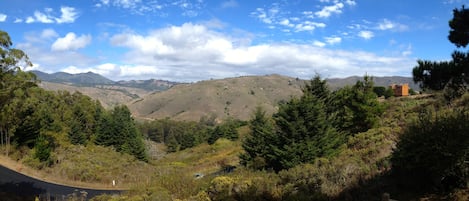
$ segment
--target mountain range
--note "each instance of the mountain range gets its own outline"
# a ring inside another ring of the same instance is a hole
[[[50,74],[38,71],[33,71],[41,81],[40,86],[48,90],[66,90],[71,92],[78,91],[100,101],[104,107],[108,108],[121,104],[126,104],[136,119],[155,119],[170,118],[178,120],[189,120],[198,121],[201,117],[215,115],[219,121],[230,117],[245,120],[249,119],[254,108],[261,105],[270,115],[277,110],[278,103],[286,101],[292,97],[301,95],[301,88],[306,80],[279,75],[251,76],[200,81],[195,83],[181,83],[154,79],[146,80],[114,81],[93,72],[74,74],[70,74],[61,72]],[[417,91],[421,89],[408,77],[391,76],[393,77],[373,77],[376,86],[388,86],[392,84],[408,83],[411,88]],[[347,85],[352,85],[364,77],[352,76],[354,77],[326,79],[332,91]]]

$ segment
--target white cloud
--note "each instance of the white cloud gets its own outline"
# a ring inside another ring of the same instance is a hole
[[[345,4],[352,6],[356,5],[356,2],[353,0],[345,0]]]
[[[284,10],[289,6],[288,3],[282,2],[284,3],[274,3],[267,7],[263,8],[258,8],[253,12],[251,12],[251,16],[257,18],[261,22],[265,24],[267,28],[272,29],[278,29],[283,32],[287,33],[296,32],[302,32],[304,31],[309,32],[313,31],[317,28],[322,28],[326,27],[326,24],[317,20],[311,21],[315,18],[314,15],[315,15],[313,11],[303,11],[299,13],[293,14],[290,12]]]
[[[7,18],[7,15],[0,13],[0,22],[5,22]]]
[[[256,11],[250,14],[256,17],[264,23],[268,24],[272,24],[274,19],[273,19],[274,17],[272,13],[268,13],[262,8],[257,8]]]
[[[62,51],[75,50],[86,47],[91,41],[92,39],[90,35],[82,35],[78,38],[73,32],[69,32],[65,37],[61,38],[59,38],[52,44],[51,49],[53,51]]]
[[[27,23],[31,23],[35,22],[35,19],[32,17],[27,17],[26,22]]]
[[[319,47],[324,47],[326,44],[323,42],[322,42],[315,40],[314,42],[313,40],[313,45]]]
[[[404,31],[408,30],[408,26],[395,22],[393,22],[387,19],[385,19],[378,23],[377,28],[379,30],[385,30],[400,31]]]
[[[34,13],[34,17],[28,17],[26,21],[28,23],[38,22],[43,23],[52,23],[54,22],[53,18],[39,11],[35,11]]]
[[[326,42],[331,45],[337,44],[341,42],[342,40],[342,38],[335,36],[331,37],[325,37]]]
[[[287,19],[284,19],[278,23],[285,26],[293,26],[293,25],[289,23],[291,22]]]
[[[197,0],[193,1],[189,0],[173,0],[175,1],[167,0],[163,1],[150,0],[152,1],[144,0],[101,0],[93,6],[97,8],[107,7],[111,6],[116,7],[123,9],[127,12],[132,14],[141,15],[156,14],[156,15],[168,17],[169,13],[163,9],[165,8],[170,9],[178,9],[178,12],[174,12],[183,15],[181,16],[194,17],[199,16],[203,11],[204,13],[205,4],[203,0]]]
[[[53,9],[51,8],[45,8],[45,13],[39,11],[35,11],[33,16],[28,16],[25,21],[27,23],[33,23],[37,22],[42,23],[59,23],[57,24],[66,23],[73,23],[76,19],[78,17],[78,13],[75,8],[71,7],[68,7],[64,6],[66,7],[61,7],[61,16],[59,17],[55,17],[52,15]],[[22,19],[18,19],[14,21],[16,22],[16,23],[24,21]]]
[[[16,18],[14,22],[15,23],[19,23],[23,22],[23,20],[19,18]]]
[[[141,0],[113,0],[112,4],[113,3],[116,7],[117,6],[124,8],[134,8],[139,4],[141,3]],[[103,1],[101,2],[105,4],[105,5],[109,4],[109,1]]]
[[[149,76],[174,80],[192,81],[204,79],[256,74],[257,75],[276,73],[298,77],[309,78],[318,72],[327,76],[339,77],[344,76],[370,74],[378,76],[401,74],[408,71],[408,66],[413,64],[415,60],[404,57],[391,57],[379,56],[369,52],[333,50],[324,48],[328,44],[333,45],[341,42],[342,38],[335,36],[325,38],[325,42],[313,41],[311,45],[286,43],[272,44],[251,44],[237,45],[239,39],[230,37],[218,32],[209,29],[202,25],[187,23],[180,26],[173,26],[152,31],[144,35],[133,33],[123,33],[112,36],[111,43],[116,46],[125,47],[130,49],[122,59],[126,64],[115,64],[119,70],[119,74],[108,73],[109,76],[121,78],[135,76]],[[132,69],[132,73],[123,71],[122,69]],[[145,66],[144,70],[139,70],[137,66]],[[402,66],[401,70],[394,66]]]
[[[408,68],[414,65],[415,59],[404,56],[406,48],[401,50],[402,54],[393,54],[393,56],[384,56],[362,51],[349,51],[326,48],[329,44],[326,40],[322,42],[318,40],[307,44],[303,43],[297,44],[292,42],[266,43],[252,43],[245,37],[252,37],[249,33],[232,36],[200,24],[187,23],[180,26],[172,26],[153,30],[145,34],[136,32],[122,32],[111,37],[110,44],[126,52],[114,58],[101,59],[110,55],[98,55],[93,58],[82,54],[78,51],[51,51],[50,43],[40,37],[48,37],[55,40],[57,36],[54,30],[44,30],[28,37],[25,42],[17,44],[18,49],[24,49],[34,63],[36,69],[50,72],[63,71],[74,73],[92,71],[101,74],[114,80],[127,79],[145,79],[154,78],[188,82],[216,78],[221,78],[245,75],[262,75],[275,73],[299,78],[308,79],[318,73],[326,77],[340,77],[369,74],[374,76],[395,75],[409,75]],[[65,36],[57,39],[55,43],[61,39],[65,41],[74,41],[55,49],[72,50],[84,47],[76,42],[79,38],[86,38],[86,35],[75,36],[72,32]],[[330,36],[329,42],[341,40]]]
[[[295,29],[296,32],[305,31],[312,31],[316,28],[322,28],[326,27],[326,24],[322,23],[313,22],[309,21],[306,21],[296,24]]]
[[[24,35],[24,40],[18,43],[16,43],[15,47],[24,51],[28,56],[33,63],[33,67],[26,70],[39,70],[50,73],[59,71],[65,66],[76,66],[80,68],[92,66],[99,64],[98,59],[99,57],[94,58],[83,54],[77,51],[51,51],[51,43],[53,43],[58,36],[53,29],[43,29],[45,30],[26,32]]]
[[[60,24],[63,23],[73,23],[78,16],[78,13],[75,8],[71,7],[68,7],[64,6],[66,7],[61,7],[61,17],[59,18],[55,18],[56,22]]]
[[[344,4],[340,2],[336,2],[334,5],[328,6],[323,7],[320,11],[315,12],[315,15],[318,17],[323,18],[327,18],[331,16],[333,14],[338,14],[342,13],[342,10],[341,10],[344,6]]]
[[[367,40],[372,38],[374,37],[374,33],[371,31],[360,31],[358,34],[358,36],[362,38]]]

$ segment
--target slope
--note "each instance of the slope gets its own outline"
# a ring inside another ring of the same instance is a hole
[[[150,94],[141,99],[132,102],[128,104],[129,108],[136,117],[148,119],[155,119],[170,118],[178,120],[192,120],[197,121],[204,116],[216,115],[217,119],[220,120],[230,117],[246,120],[250,118],[251,113],[255,107],[262,106],[270,113],[274,112],[279,102],[288,100],[293,96],[297,96],[301,95],[301,85],[304,81],[288,77],[277,75],[270,75],[266,76],[246,76],[242,77],[203,81],[192,84],[183,84],[175,86],[166,91],[158,92]]]
[[[141,97],[150,92],[142,89],[126,87],[108,85],[96,86],[92,87],[76,86],[58,83],[48,82],[42,82],[38,85],[46,90],[59,91],[68,91],[71,93],[78,91],[94,99],[100,101],[104,108],[109,108],[113,106],[126,103]]]

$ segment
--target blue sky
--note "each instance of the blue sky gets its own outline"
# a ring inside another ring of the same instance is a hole
[[[469,6],[469,0],[292,0],[288,1],[246,0],[175,0],[59,0],[0,0],[0,29],[9,32],[15,47],[24,50],[35,65],[25,70],[39,70],[51,73],[59,71],[74,73],[93,71],[114,80],[145,79],[150,78],[189,82],[201,80],[249,75],[279,74],[307,79],[318,73],[324,77],[345,77],[355,75],[389,76],[393,75],[410,76],[417,59],[432,60],[448,60],[455,47],[447,39],[449,29],[448,22],[452,17],[452,10],[465,4]]]

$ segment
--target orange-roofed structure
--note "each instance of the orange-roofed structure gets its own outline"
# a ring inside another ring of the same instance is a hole
[[[406,82],[406,84],[399,84],[401,85],[394,84],[390,86],[394,93],[394,96],[398,97],[403,96],[409,96],[409,86]]]

